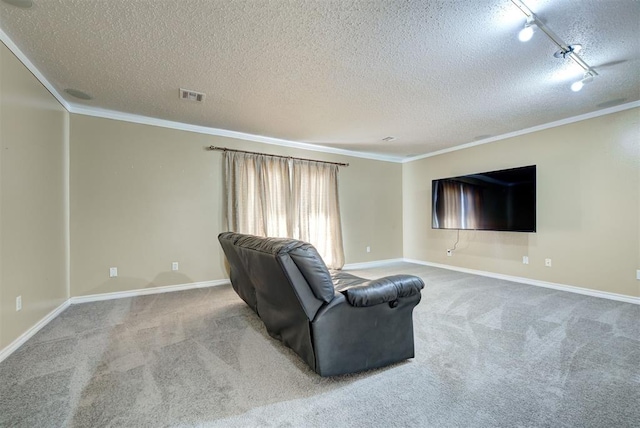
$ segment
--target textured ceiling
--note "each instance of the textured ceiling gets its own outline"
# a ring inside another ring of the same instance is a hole
[[[555,45],[538,31],[529,43],[519,43],[517,35],[526,18],[509,0],[406,1],[208,0],[35,0],[32,9],[22,9],[0,2],[0,27],[56,89],[71,103],[192,124],[357,151],[402,156],[422,154],[567,118],[640,99],[640,2],[629,0],[524,1],[564,42],[583,44],[582,57],[601,75],[577,94],[568,87],[583,71],[568,60],[554,59]],[[179,87],[207,93],[202,105],[178,100]],[[94,100],[80,101],[62,92],[70,87],[92,94]],[[390,143],[381,140],[389,135],[397,138]]]

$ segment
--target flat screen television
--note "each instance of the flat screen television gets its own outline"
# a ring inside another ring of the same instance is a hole
[[[522,232],[536,232],[536,165],[434,180],[432,182],[432,229],[482,230]]]

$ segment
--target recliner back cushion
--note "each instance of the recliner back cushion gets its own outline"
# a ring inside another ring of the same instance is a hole
[[[321,257],[313,245],[302,241],[286,238],[267,238],[248,235],[243,235],[236,241],[235,245],[275,255],[289,254],[292,259],[306,280],[314,295],[318,299],[327,303],[331,301],[335,294],[333,283],[329,272]]]
[[[335,294],[334,286],[329,272],[325,264],[315,248],[309,244],[302,246],[289,251],[289,255],[296,265],[307,281],[315,296],[319,299],[327,303],[333,299]]]
[[[229,263],[230,273],[230,278],[232,282],[232,286],[237,293],[253,310],[257,312],[257,306],[255,292],[255,287],[237,253],[237,248],[234,244],[239,237],[237,234],[226,232],[219,235],[219,241]]]

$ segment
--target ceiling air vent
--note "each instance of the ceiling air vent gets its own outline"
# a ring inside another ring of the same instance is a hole
[[[203,101],[205,97],[205,93],[198,92],[196,91],[188,90],[180,88],[179,92],[180,98],[180,99],[188,101],[201,102]]]

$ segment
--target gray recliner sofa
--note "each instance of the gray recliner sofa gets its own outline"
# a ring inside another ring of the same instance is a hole
[[[329,271],[314,247],[308,243],[291,239],[259,237],[224,231],[218,238],[229,263],[231,283],[235,291],[258,315],[264,323],[269,334],[291,348],[320,376],[329,376],[351,373],[384,366],[414,357],[414,343],[412,313],[414,307],[419,303],[424,282],[419,277],[408,275],[396,275],[370,281],[341,271]]]

